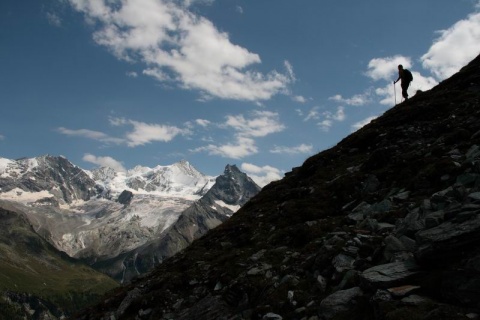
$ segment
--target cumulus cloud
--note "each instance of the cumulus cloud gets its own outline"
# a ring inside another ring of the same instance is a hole
[[[48,21],[50,25],[57,27],[61,27],[62,25],[62,21],[60,17],[55,13],[51,12],[47,12],[46,15],[47,21]]]
[[[279,180],[282,178],[281,171],[275,167],[269,166],[265,166],[261,167],[250,163],[241,163],[241,169],[256,183],[261,187],[263,187],[269,183],[273,181]]]
[[[368,69],[366,75],[375,81],[381,80],[394,81],[391,79],[398,75],[398,65],[402,64],[404,68],[408,69],[412,67],[411,58],[399,55],[392,56],[394,57],[377,58],[371,59],[368,65]]]
[[[238,136],[253,137],[262,137],[274,133],[283,131],[285,127],[279,120],[279,114],[274,112],[266,111],[253,111],[250,118],[245,118],[245,115],[227,116],[226,119],[227,119],[225,125],[234,129]]]
[[[470,15],[465,19],[459,21],[447,30],[439,31],[440,35],[434,42],[426,54],[421,57],[422,64],[424,68],[429,70],[439,81],[449,77],[455,73],[479,54],[480,50],[480,13],[475,13]]]
[[[321,109],[317,106],[315,106],[310,109],[307,114],[304,118],[303,121],[308,122],[306,121],[314,120],[318,120],[320,117],[320,113],[319,109]],[[300,116],[304,116],[303,112],[301,110],[297,110]]]
[[[371,102],[370,94],[370,90],[365,93],[361,94],[357,94],[353,96],[350,98],[343,98],[342,95],[338,94],[329,98],[329,100],[335,101],[335,102],[353,106],[361,106]]]
[[[193,152],[200,152],[204,151],[211,155],[217,155],[222,157],[235,159],[239,159],[258,153],[258,148],[255,144],[255,142],[253,139],[245,137],[237,137],[235,143],[229,143],[221,145],[217,145],[211,144],[191,150]]]
[[[258,148],[254,139],[266,136],[275,133],[283,131],[286,127],[280,122],[278,113],[267,111],[252,111],[247,118],[244,114],[236,115],[230,115],[226,117],[226,122],[218,127],[226,129],[233,129],[234,133],[233,141],[225,144],[211,144],[191,150],[193,152],[206,152],[212,155],[218,155],[227,158],[240,159],[258,153]]]
[[[196,119],[195,122],[198,126],[199,125],[203,127],[206,127],[210,125],[212,123],[208,120],[202,119]]]
[[[130,124],[133,125],[133,131],[126,133],[127,145],[133,147],[150,143],[156,141],[165,142],[169,142],[178,135],[184,134],[188,134],[190,132],[185,129],[181,129],[177,127],[173,126],[157,124],[149,124],[142,122],[134,121],[130,120]]]
[[[3,140],[5,140],[5,136],[0,134],[0,141]]]
[[[326,111],[322,113],[323,120],[317,123],[317,124],[322,131],[327,132],[328,132],[333,125],[334,121],[339,122],[344,121],[346,117],[345,113],[344,108],[343,106],[339,106],[336,111],[336,112],[333,113],[329,111]]]
[[[179,5],[178,2],[163,0],[145,0],[141,1],[125,0],[116,1],[104,0],[68,0],[75,10],[82,12],[95,28],[93,38],[99,44],[106,47],[118,58],[134,62],[141,62],[149,66],[143,73],[163,82],[173,81],[186,89],[193,89],[201,91],[205,97],[253,101],[267,100],[279,93],[284,93],[292,78],[291,74],[285,75],[275,71],[265,74],[252,70],[250,66],[261,63],[259,55],[231,42],[228,34],[217,29],[212,22],[189,11],[190,0],[184,5]],[[290,69],[286,63],[288,74]]]
[[[300,144],[300,145],[292,147],[280,146],[276,146],[272,149],[270,151],[271,153],[282,154],[292,154],[290,155],[297,154],[307,154],[312,153],[313,147],[312,145],[308,144]]]
[[[301,103],[306,103],[307,101],[307,99],[305,97],[301,96],[293,96],[292,99],[293,101]]]
[[[161,124],[153,124],[120,118],[110,117],[109,121],[112,126],[123,126],[127,125],[133,127],[133,129],[126,132],[122,138],[114,137],[102,132],[86,129],[80,129],[74,130],[62,127],[58,128],[57,131],[62,134],[69,136],[74,136],[87,138],[109,144],[125,144],[130,147],[135,147],[154,142],[169,142],[177,136],[180,135],[188,135],[191,133],[189,129],[180,128],[173,126]]]
[[[83,157],[83,161],[89,162],[102,167],[109,167],[115,170],[116,171],[122,172],[126,171],[126,170],[122,164],[122,163],[109,156],[103,157],[98,157],[94,155],[90,154],[85,154]]]
[[[317,124],[322,131],[327,132],[328,132],[333,125],[333,121],[329,119],[325,119],[325,120],[318,122]]]
[[[62,127],[60,127],[56,130],[63,135],[81,137],[96,140],[104,143],[111,144],[120,144],[124,142],[124,139],[112,137],[102,132],[86,129],[79,129],[75,130]]]
[[[136,78],[138,77],[138,73],[133,71],[128,72],[126,74],[127,76],[132,78]]]

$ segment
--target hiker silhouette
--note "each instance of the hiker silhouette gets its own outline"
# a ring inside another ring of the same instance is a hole
[[[402,64],[401,66],[401,63],[398,67],[399,76],[398,77],[394,82],[395,85],[400,79],[401,81],[402,95],[405,100],[409,99],[408,98],[408,93],[407,91],[410,84],[413,79],[413,77],[411,73],[408,69],[404,69]]]

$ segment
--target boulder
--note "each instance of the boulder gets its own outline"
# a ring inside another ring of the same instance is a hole
[[[416,235],[416,240],[418,247],[417,251],[415,253],[416,258],[421,262],[429,262],[440,261],[456,255],[459,253],[459,249],[480,242],[480,215],[477,215],[469,220],[458,223],[449,220],[434,228],[419,231]]]
[[[358,300],[363,296],[363,292],[360,287],[356,287],[345,290],[341,290],[334,293],[326,297],[320,304],[320,316],[323,316],[324,319],[329,320],[341,316],[346,319],[356,319],[355,315],[359,307]]]
[[[362,283],[365,288],[372,289],[385,289],[405,284],[420,275],[421,273],[420,267],[412,260],[396,262],[375,266],[366,270],[359,275]]]

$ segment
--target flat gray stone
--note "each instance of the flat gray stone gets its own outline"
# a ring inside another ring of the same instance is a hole
[[[445,258],[446,255],[455,254],[458,249],[468,244],[480,241],[480,214],[475,217],[460,223],[456,223],[452,221],[447,221],[436,227],[429,229],[420,231],[416,233],[416,241],[418,245],[418,248],[415,254],[420,261],[425,260],[429,260],[435,258]]]
[[[324,319],[330,320],[340,314],[355,312],[355,308],[357,307],[356,299],[363,296],[363,292],[360,287],[355,287],[350,289],[338,291],[326,297],[320,304],[320,315],[324,317]]]
[[[360,274],[360,278],[366,287],[379,289],[385,289],[404,284],[411,279],[420,274],[420,267],[412,260],[396,262],[375,266],[366,270]]]

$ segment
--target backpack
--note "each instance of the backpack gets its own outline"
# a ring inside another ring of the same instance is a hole
[[[411,72],[409,70],[405,69],[404,68],[403,73],[404,73],[406,82],[410,82],[413,81],[413,76]]]

